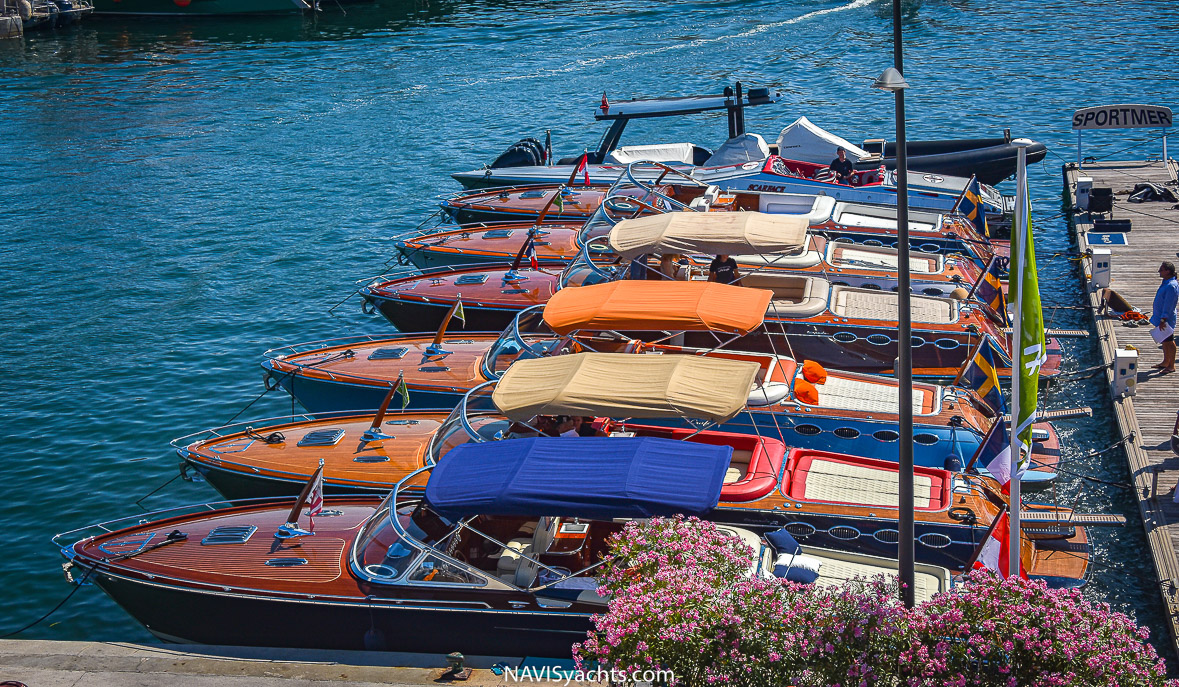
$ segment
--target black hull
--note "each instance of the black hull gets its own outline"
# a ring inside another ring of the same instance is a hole
[[[951,176],[969,177],[975,174],[981,183],[992,185],[997,184],[1016,174],[1018,152],[1016,147],[1003,139],[969,139],[965,140],[951,140],[907,142],[908,169]],[[1046,158],[1047,149],[1042,143],[1033,143],[1027,150],[1027,164],[1033,164]],[[896,168],[895,144],[886,144],[884,165],[891,170]],[[857,169],[872,169],[879,166],[879,162],[856,164]]]
[[[228,500],[248,499],[266,497],[297,497],[306,485],[306,480],[291,480],[257,474],[248,474],[187,461],[187,470],[198,472],[215,490]],[[325,481],[324,488],[325,495],[332,496],[380,495],[387,494],[391,486],[352,487]]]
[[[429,303],[416,300],[393,299],[362,291],[363,298],[385,317],[399,331],[404,333],[423,332],[432,332],[438,329],[449,308],[453,305],[453,301],[441,301]],[[449,329],[452,335],[459,331],[503,331],[513,320],[518,313],[519,309],[493,309],[464,302],[463,307],[466,322],[452,321]]]
[[[375,597],[370,604],[361,599],[288,599],[245,593],[197,590],[156,582],[149,582],[96,572],[90,579],[157,637],[170,642],[292,648],[389,651],[443,654],[455,651],[475,655],[570,657],[572,644],[583,640],[590,627],[589,614],[542,610],[535,605],[521,610],[478,608],[421,600],[399,603]]]

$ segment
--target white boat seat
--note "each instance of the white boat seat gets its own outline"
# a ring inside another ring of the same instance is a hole
[[[896,270],[899,263],[899,256],[897,250],[892,248],[859,245],[840,242],[829,242],[827,248],[827,261],[834,266],[867,269]],[[936,254],[917,252],[910,252],[910,268],[912,272],[924,274],[936,274],[943,271],[944,265],[942,256]]]
[[[817,403],[808,405],[824,408],[859,411],[872,413],[876,412],[891,413],[896,411],[899,400],[899,388],[895,382],[854,377],[836,373],[829,375],[821,390]],[[918,415],[929,414],[933,410],[935,390],[915,385],[912,390],[913,412]]]
[[[798,269],[812,267],[818,265],[822,260],[820,253],[812,250],[808,250],[796,255],[768,254],[741,255],[731,256],[741,265],[749,265],[755,267],[767,266],[772,268],[791,269]]]
[[[506,548],[502,550],[497,561],[496,575],[507,582],[512,582],[521,563],[522,559],[521,555],[532,555],[532,539],[517,538],[509,541]]]
[[[756,387],[751,391],[747,400],[747,404],[752,407],[761,407],[773,405],[780,402],[788,396],[790,392],[790,385],[782,382],[768,382]]]
[[[828,297],[831,287],[825,279],[782,275],[769,272],[752,272],[741,279],[740,284],[747,287],[767,289],[773,291],[774,295],[767,312],[767,316],[802,317],[817,315],[826,309]]]
[[[710,205],[710,201],[704,196],[699,196],[691,201],[688,206],[691,209],[695,211],[708,212]]]
[[[512,580],[511,580],[514,585],[523,589],[528,589],[537,579],[539,568],[538,564],[532,560],[527,558],[521,558]]]
[[[895,293],[838,286],[833,288],[832,311],[837,316],[855,319],[863,319],[883,321],[896,321],[899,313],[898,302],[899,296]],[[912,295],[911,300],[912,322],[919,323],[950,324],[958,320],[958,306],[953,300]]]
[[[559,524],[559,518],[553,517],[543,517],[539,522],[535,532],[531,543],[534,554],[538,556],[547,552],[555,537]]]

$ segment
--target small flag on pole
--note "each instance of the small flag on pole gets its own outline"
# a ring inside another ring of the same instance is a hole
[[[1008,576],[1006,563],[1010,555],[1010,532],[1008,511],[1005,506],[993,523],[990,531],[981,546],[977,557],[973,564],[973,569],[987,568],[995,572],[1006,580]],[[1019,570],[1019,576],[1024,579],[1028,578],[1026,571],[1021,560]]]
[[[529,236],[525,254],[532,269],[539,269],[539,265],[536,253],[535,241],[534,237]]]
[[[563,212],[563,207],[564,203],[562,195],[563,187],[554,191],[555,195],[553,199],[553,206],[557,208],[558,213]]]
[[[398,382],[396,388],[396,394],[401,397],[401,409],[404,410],[409,404],[410,400],[408,388],[404,380],[404,374],[403,372],[399,374]]]
[[[606,92],[603,92],[600,108],[604,115],[609,113],[609,108],[610,106],[608,101]]]
[[[980,341],[972,358],[963,368],[958,379],[960,383],[976,391],[983,401],[998,415],[1006,414],[1006,405],[999,385],[999,381],[996,369],[995,344],[989,336],[985,336]]]
[[[985,208],[981,199],[982,192],[981,185],[976,177],[972,176],[955,205],[955,210],[964,215],[970,220],[979,234],[986,237],[990,236],[985,213]]]
[[[574,172],[574,179],[578,173],[582,174],[585,186],[591,186],[590,179],[588,172],[588,153],[584,153],[580,160],[577,167]]]
[[[1004,267],[1002,259],[996,256],[991,259],[987,269],[976,284],[972,295],[992,309],[1001,319],[1004,326],[1010,326],[1011,322],[1007,310],[1007,302],[1003,290],[1000,276]]]
[[[308,506],[309,531],[314,534],[314,516],[322,513],[324,500],[323,488],[323,459],[320,459],[318,468],[311,481],[311,487],[308,493],[306,501]]]
[[[454,318],[462,322],[465,328],[466,323],[465,320],[465,314],[462,302],[460,298],[456,303],[455,308],[453,315]]]

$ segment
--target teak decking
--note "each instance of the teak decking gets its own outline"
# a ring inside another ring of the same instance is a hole
[[[1139,350],[1136,396],[1113,399],[1113,409],[1121,437],[1133,437],[1125,443],[1127,461],[1135,489],[1173,642],[1179,648],[1179,530],[1179,508],[1167,492],[1179,482],[1179,461],[1170,450],[1169,442],[1179,403],[1179,375],[1160,375],[1149,367],[1162,359],[1149,332],[1150,326],[1124,327],[1117,318],[1096,313],[1100,298],[1090,284],[1092,261],[1084,262],[1089,305],[1094,309],[1094,317],[1107,377],[1112,386],[1114,350],[1129,344]],[[1083,212],[1072,217],[1081,252],[1095,245],[1111,249],[1111,287],[1148,315],[1159,283],[1157,270],[1162,260],[1177,261],[1176,225],[1179,221],[1179,210],[1171,209],[1171,203],[1128,204],[1126,192],[1139,182],[1149,181],[1160,185],[1176,179],[1176,163],[1125,161],[1087,164],[1080,171],[1073,162],[1063,169],[1064,192],[1069,205],[1075,205],[1074,190],[1078,176],[1092,177],[1094,186],[1114,189],[1113,218],[1132,220],[1132,231],[1126,234],[1127,246],[1087,241],[1093,228],[1092,218]]]

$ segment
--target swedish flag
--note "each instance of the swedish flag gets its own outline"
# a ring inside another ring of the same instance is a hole
[[[976,176],[972,176],[955,205],[955,211],[964,215],[971,221],[978,233],[982,236],[989,238],[989,229],[987,225],[985,210],[981,197],[982,193],[981,185]]]
[[[989,336],[984,336],[976,349],[974,356],[963,368],[959,376],[959,382],[977,392],[982,399],[997,415],[1001,416],[1006,413],[1006,405],[999,384],[998,374],[996,370],[995,345]]]
[[[1005,260],[997,256],[993,256],[987,268],[973,288],[972,295],[990,307],[1001,319],[1005,327],[1011,325],[1007,310],[1007,305],[1000,278]]]

